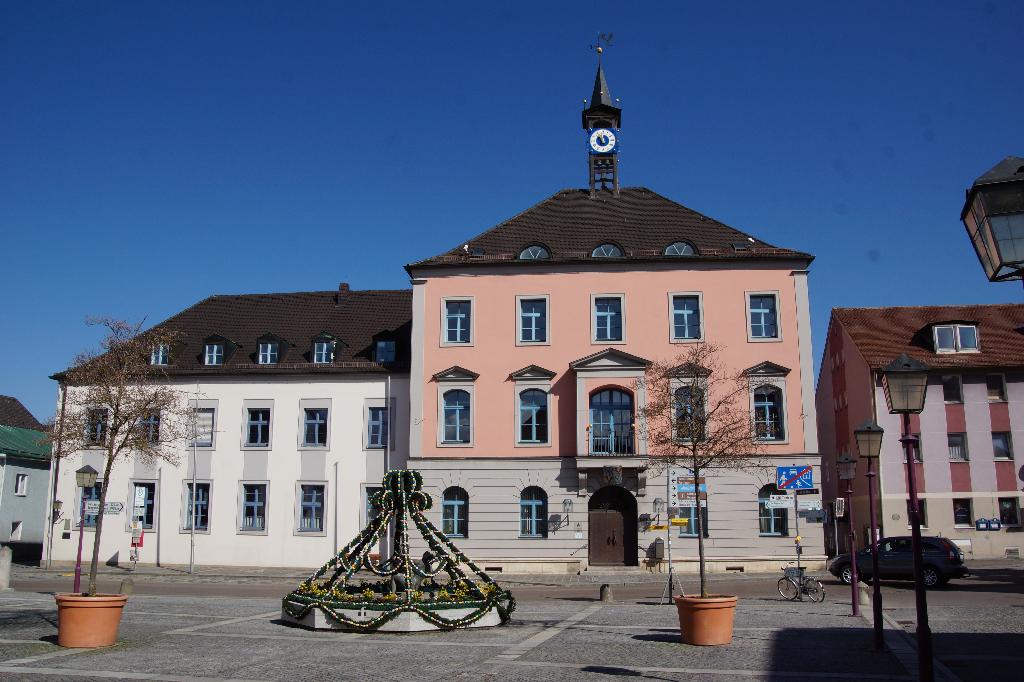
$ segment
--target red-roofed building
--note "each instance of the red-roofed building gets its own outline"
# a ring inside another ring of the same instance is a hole
[[[888,413],[879,372],[902,352],[928,365],[930,373],[924,412],[911,417],[912,430],[921,437],[920,457],[916,457],[918,487],[923,506],[923,534],[949,537],[972,557],[1001,557],[1021,552],[1020,519],[1022,480],[1021,451],[1024,444],[1024,304],[833,309],[818,380],[816,401],[825,501],[830,503],[847,484],[836,479],[835,460],[842,453],[858,456],[853,430],[871,418],[885,429],[879,468],[880,499],[878,513],[882,536],[908,533],[904,455],[901,447],[899,418]],[[865,547],[870,536],[865,463],[859,462],[852,503],[857,547]],[[848,513],[836,519],[830,514],[825,543],[830,554],[847,550]],[[977,521],[999,519],[999,530],[976,530]]]

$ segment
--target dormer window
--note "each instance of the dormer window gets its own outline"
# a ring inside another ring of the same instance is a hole
[[[678,241],[667,246],[664,251],[664,256],[686,256],[695,255],[695,251],[692,245],[686,242]]]
[[[950,324],[948,325],[934,325],[933,330],[935,353],[941,353],[975,352],[979,350],[978,334],[976,325]]]
[[[168,344],[156,344],[151,351],[150,364],[153,365],[169,365],[169,348]]]
[[[395,361],[395,341],[391,340],[380,340],[376,342],[375,355],[376,361],[380,363],[389,363]]]
[[[314,349],[313,358],[315,364],[325,364],[332,363],[334,359],[335,342],[328,340],[319,340],[314,343]]]
[[[614,244],[608,243],[604,243],[593,250],[591,256],[595,258],[604,258],[623,257],[623,252],[621,248]]]
[[[223,365],[224,359],[224,343],[206,343],[204,350],[204,365],[209,366],[219,366]]]
[[[538,245],[531,245],[522,250],[519,255],[519,260],[539,260],[551,258],[548,251],[544,246]]]
[[[258,363],[262,365],[276,364],[278,361],[279,353],[278,344],[274,342],[259,342]]]

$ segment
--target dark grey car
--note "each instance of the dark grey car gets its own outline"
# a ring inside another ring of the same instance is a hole
[[[924,582],[927,587],[935,587],[945,584],[951,579],[968,575],[962,551],[948,538],[930,536],[922,537],[924,568]],[[909,536],[883,538],[879,542],[879,571],[881,579],[913,580],[913,563],[912,540]],[[850,553],[841,554],[830,562],[828,571],[847,585],[852,581],[852,575]],[[872,577],[872,562],[870,550],[866,548],[857,552],[857,568],[860,581],[869,582]]]

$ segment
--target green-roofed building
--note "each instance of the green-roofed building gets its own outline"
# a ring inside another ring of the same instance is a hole
[[[47,506],[51,457],[51,447],[41,426],[15,399],[0,395],[3,400],[0,408],[0,544],[11,546],[16,561],[38,561],[41,556],[47,520]],[[37,425],[41,428],[25,428]]]

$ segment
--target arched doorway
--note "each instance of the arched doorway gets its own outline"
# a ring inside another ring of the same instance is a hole
[[[592,495],[588,503],[589,521],[588,558],[591,565],[637,565],[637,502],[633,495],[624,488],[617,486],[605,486]]]

